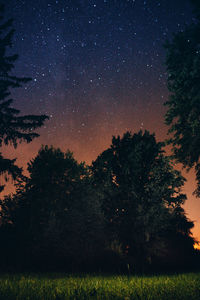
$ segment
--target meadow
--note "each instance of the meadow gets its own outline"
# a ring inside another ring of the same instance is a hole
[[[79,300],[86,299],[108,299],[110,300],[115,299],[119,300],[140,299],[148,300],[153,299],[170,300],[182,299],[199,300],[200,298],[200,273],[194,273],[170,275],[148,276],[109,276],[85,275],[75,276],[64,274],[58,274],[18,274],[14,275],[8,274],[2,274],[0,277],[0,300],[62,300],[75,299]]]

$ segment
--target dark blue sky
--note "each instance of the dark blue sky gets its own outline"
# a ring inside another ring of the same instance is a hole
[[[175,1],[105,0],[82,1],[78,0],[58,1],[6,1],[7,14],[14,18],[16,31],[14,43],[14,49],[20,56],[15,71],[20,75],[32,76],[33,80],[25,89],[15,92],[15,98],[20,99],[20,108],[25,112],[33,111],[37,113],[46,113],[51,116],[51,120],[48,124],[49,143],[57,137],[56,130],[65,127],[65,132],[69,135],[79,134],[80,138],[94,135],[96,130],[103,131],[106,123],[109,128],[109,136],[119,131],[141,126],[148,129],[151,122],[147,117],[151,110],[154,120],[159,109],[163,113],[162,103],[166,100],[166,77],[164,63],[165,55],[163,44],[173,33],[184,28],[184,24],[192,21],[191,7],[188,1]],[[136,116],[140,118],[132,123]]]
[[[25,166],[26,162],[35,156],[42,143],[60,147],[64,151],[68,148],[73,151],[77,160],[86,160],[89,164],[96,156],[110,145],[112,135],[121,134],[128,130],[136,132],[140,129],[146,129],[156,133],[157,139],[162,140],[166,138],[167,128],[164,124],[165,108],[162,104],[168,99],[168,92],[166,84],[165,53],[163,46],[166,39],[171,39],[173,33],[184,29],[185,24],[193,22],[192,9],[189,0],[94,0],[39,0],[30,1],[8,0],[2,1],[5,5],[7,17],[13,17],[15,31],[13,51],[19,55],[15,70],[15,75],[33,77],[32,82],[17,91],[13,91],[13,97],[16,101],[16,107],[21,109],[21,113],[46,113],[51,118],[40,131],[41,137],[28,145],[23,144],[16,150],[7,147],[5,152],[12,157],[18,157],[18,164]],[[193,178],[191,174],[186,190],[189,196],[187,210],[193,220],[199,218],[195,213],[200,208],[199,201],[191,196]]]

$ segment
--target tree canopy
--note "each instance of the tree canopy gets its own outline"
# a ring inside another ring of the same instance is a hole
[[[16,192],[0,200],[0,236],[1,242],[0,255],[5,259],[0,261],[0,265],[6,268],[13,267],[17,269],[30,268],[50,269],[65,268],[78,271],[96,265],[99,269],[103,266],[111,264],[113,270],[116,264],[131,265],[140,270],[147,266],[161,262],[186,264],[193,251],[194,240],[191,234],[193,222],[187,219],[183,206],[187,196],[181,192],[186,179],[174,167],[173,163],[163,150],[164,143],[157,142],[155,136],[148,131],[140,131],[136,133],[127,132],[121,137],[113,137],[111,146],[100,154],[90,167],[77,161],[70,150],[63,152],[58,148],[42,146],[37,155],[28,164],[29,177],[23,177],[21,169],[15,165],[15,159],[4,159],[0,153],[0,174],[10,174],[16,182]],[[168,85],[172,96],[167,103],[166,123],[170,126],[169,132],[173,135],[170,141],[173,146],[174,157],[188,167],[195,166],[199,185],[197,191],[200,195],[200,163],[199,159],[200,133],[200,95],[199,91],[200,43],[200,26],[199,21],[182,32],[175,35],[173,41],[166,44],[167,54]],[[47,116],[21,115],[19,110],[13,107],[13,100],[11,96],[11,89],[20,87],[31,79],[14,76],[13,69],[18,56],[7,54],[10,49],[14,32],[11,19],[0,25],[0,146],[9,144],[15,147],[22,141],[30,142],[39,135],[34,131],[45,123]],[[193,0],[196,8],[197,18],[199,18],[199,1]],[[0,22],[3,18],[3,6],[0,4]]]
[[[93,256],[97,255],[103,244],[103,216],[98,198],[97,198],[90,182],[89,170],[84,163],[78,163],[74,158],[72,152],[68,151],[64,153],[58,148],[44,146],[39,151],[37,155],[32,161],[28,163],[28,170],[31,176],[26,178],[25,182],[21,181],[17,183],[17,191],[15,195],[6,197],[1,202],[1,221],[4,228],[9,228],[13,235],[21,241],[21,245],[16,245],[14,250],[20,252],[19,257],[25,253],[27,258],[34,260],[36,265],[55,266],[60,267],[65,266],[67,262],[70,267],[79,265],[79,267],[87,260],[92,260]]]
[[[96,187],[100,189],[102,200],[103,210],[107,223],[107,228],[110,233],[122,243],[124,251],[130,253],[140,264],[145,260],[151,261],[152,257],[162,255],[166,250],[167,231],[170,231],[172,219],[176,216],[179,221],[179,217],[175,212],[184,202],[187,196],[180,192],[185,180],[178,171],[174,169],[167,156],[165,157],[162,149],[163,143],[156,143],[155,136],[147,131],[141,132],[132,135],[130,132],[125,133],[122,138],[118,137],[113,137],[112,143],[111,147],[102,153],[93,163],[92,168]],[[190,234],[193,224],[187,221],[186,217],[184,217],[186,224],[185,231]],[[180,230],[174,225],[173,230],[174,233]],[[190,244],[192,248],[193,242]]]
[[[28,163],[29,177],[18,180],[16,184],[17,190],[15,194],[7,196],[0,203],[0,236],[2,241],[1,254],[15,265],[50,268],[64,268],[80,270],[84,265],[87,270],[91,267],[106,268],[110,265],[111,270],[124,267],[127,263],[133,265],[135,270],[154,264],[160,260],[166,259],[167,263],[176,257],[175,264],[180,260],[185,263],[188,253],[192,253],[194,240],[191,236],[192,222],[188,220],[182,207],[186,197],[181,191],[185,180],[178,171],[174,169],[168,157],[164,155],[162,148],[163,144],[156,141],[154,134],[140,131],[134,134],[127,132],[121,137],[113,137],[112,145],[100,155],[89,167],[83,163],[78,163],[69,150],[64,153],[58,148],[43,146],[39,151],[36,157]]]
[[[10,55],[10,49],[13,45],[12,41],[14,32],[14,29],[12,28],[13,20],[11,19],[3,22],[4,6],[0,5],[0,76],[0,148],[3,144],[7,145],[10,144],[17,148],[18,142],[24,141],[30,143],[34,138],[40,135],[34,131],[43,125],[45,121],[48,117],[44,115],[20,115],[20,110],[14,107],[13,102],[11,95],[12,89],[18,88],[22,86],[23,84],[28,83],[31,79],[26,77],[21,78],[14,75],[14,65],[17,59],[18,59],[18,55],[14,54]],[[15,164],[15,160],[6,160],[0,155],[0,172],[5,173],[7,172],[15,178],[16,178],[16,174],[17,167]],[[18,175],[20,170],[18,167]],[[4,188],[1,186],[1,190]]]
[[[171,137],[169,140],[173,147],[173,154],[176,159],[183,164],[184,167],[190,168],[195,166],[196,172],[197,184],[196,195],[200,195],[200,143],[200,89],[199,91],[200,82],[200,12],[199,1],[194,0],[192,1],[195,6],[195,11],[197,18],[196,22],[188,27],[182,32],[175,34],[172,40],[167,42],[165,46],[167,52],[166,57],[166,63],[168,75],[168,86],[170,93],[169,99],[165,104],[167,107],[167,112],[165,116],[166,124],[170,126],[169,131]]]

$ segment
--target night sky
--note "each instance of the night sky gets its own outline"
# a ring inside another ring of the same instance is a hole
[[[171,38],[173,33],[184,29],[185,25],[194,21],[189,0],[66,0],[37,0],[31,1],[7,0],[2,2],[6,4],[6,14],[8,18],[13,17],[16,31],[13,43],[13,52],[20,55],[15,67],[14,73],[19,76],[32,77],[33,81],[20,89],[12,91],[12,95],[15,100],[16,107],[20,109],[23,114],[47,114],[50,118],[39,131],[41,137],[28,144],[22,143],[16,150],[8,147],[4,148],[2,152],[7,157],[17,157],[17,164],[26,168],[26,163],[37,154],[42,143],[59,147],[64,151],[70,149],[78,161],[85,161],[89,164],[104,150],[109,147],[113,135],[121,135],[129,129],[134,133],[141,129],[156,133],[157,141],[166,139],[167,128],[164,124],[164,116],[166,109],[162,104],[168,99],[168,92],[166,84],[165,51],[163,45],[166,40]],[[200,200],[192,196],[195,185],[193,172],[187,175],[188,182],[185,187],[188,198],[185,207],[188,217],[195,221],[194,237],[200,237]]]

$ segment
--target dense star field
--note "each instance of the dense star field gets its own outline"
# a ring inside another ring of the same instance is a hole
[[[121,134],[129,130],[136,132],[141,129],[146,129],[156,133],[157,140],[165,140],[168,126],[164,125],[164,116],[166,109],[162,104],[168,99],[168,92],[166,82],[167,76],[165,66],[165,50],[163,45],[166,40],[171,38],[173,33],[183,30],[185,25],[194,21],[190,4],[188,0],[158,0],[74,0],[28,1],[10,0],[2,1],[5,5],[7,17],[13,17],[16,31],[14,38],[13,52],[20,55],[15,68],[15,75],[32,77],[32,81],[19,90],[13,90],[12,94],[16,104],[23,114],[47,114],[50,118],[39,131],[41,137],[28,144],[22,144],[15,150],[6,146],[2,151],[5,156],[18,158],[17,163],[26,169],[26,163],[35,156],[42,143],[61,148],[64,152],[68,148],[73,151],[76,159],[90,163],[105,149],[111,144],[111,136]],[[191,171],[187,176],[188,182],[185,188],[188,198],[185,207],[188,217],[195,221],[194,236],[198,238],[199,230],[199,215],[200,201],[191,195],[195,184],[193,175]]]

